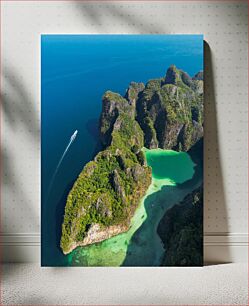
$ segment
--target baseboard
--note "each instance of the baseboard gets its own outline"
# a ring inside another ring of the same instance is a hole
[[[40,262],[40,233],[5,233],[0,235],[1,257],[1,262],[21,262],[25,263],[30,262]]]
[[[225,233],[209,232],[204,234],[204,261],[207,263],[216,263],[239,262],[247,262],[248,258],[248,233]],[[6,233],[0,235],[1,257],[2,262],[40,262],[40,233]]]
[[[248,262],[248,233],[228,233],[212,232],[204,233],[204,261],[207,263],[218,263],[239,262]]]

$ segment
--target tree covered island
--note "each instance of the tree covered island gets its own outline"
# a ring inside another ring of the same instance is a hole
[[[69,193],[66,204],[60,245],[64,254],[68,254],[78,246],[83,246],[99,242],[129,230],[130,221],[140,201],[151,183],[152,169],[147,165],[143,151],[143,147],[151,149],[158,148],[189,152],[203,138],[203,73],[199,72],[192,78],[186,73],[172,65],[168,68],[165,77],[148,81],[145,85],[141,83],[131,82],[124,97],[117,93],[107,91],[102,97],[102,110],[99,122],[100,138],[104,149],[98,153],[93,160],[86,164]],[[163,221],[159,224],[162,228]],[[162,229],[159,235],[163,235]]]

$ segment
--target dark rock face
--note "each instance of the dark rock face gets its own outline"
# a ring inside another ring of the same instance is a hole
[[[143,83],[141,83],[131,82],[126,92],[125,97],[129,102],[130,104],[131,105],[135,107],[136,102],[138,98],[139,93],[144,90],[145,87]]]
[[[123,204],[125,201],[125,191],[123,186],[122,185],[122,181],[118,172],[117,169],[115,169],[112,174],[112,182],[114,190],[119,196],[122,200]]]
[[[177,68],[173,65],[169,67],[166,74],[165,79],[164,85],[165,84],[177,84],[177,83],[180,79],[181,78],[180,73],[180,71],[176,69]]]
[[[196,74],[195,75],[193,78],[193,80],[202,80],[203,82],[203,71],[201,71]]]
[[[134,111],[130,105],[128,104],[126,99],[121,96],[117,93],[114,93],[110,91],[108,91],[103,95],[102,102],[102,111],[99,124],[100,133],[100,137],[103,144],[105,146],[109,145],[111,142],[111,135],[113,128],[114,124],[120,113],[126,112],[127,113],[131,114],[132,118],[134,115]]]
[[[65,211],[60,245],[64,254],[67,254],[77,247],[86,245],[102,241],[129,229],[130,221],[138,205],[140,200],[144,195],[151,182],[151,169],[146,164],[144,155],[142,151],[144,144],[144,135],[142,130],[135,118],[135,110],[134,100],[132,103],[118,94],[109,91],[104,94],[103,99],[102,112],[100,120],[100,134],[104,149],[95,156],[94,160],[86,164],[73,186],[68,196]],[[133,87],[137,88],[133,83]]]
[[[185,72],[176,68],[177,67],[173,65],[169,67],[166,73],[165,80],[164,84],[172,84],[177,86],[182,84],[180,83],[182,83],[188,86],[189,87],[191,87],[192,83],[192,80],[190,76]]]
[[[198,142],[203,135],[203,83],[200,72],[193,79],[186,73],[172,66],[168,69],[165,77],[147,81],[147,84],[131,82],[124,97],[117,93],[107,91],[102,97],[102,111],[99,122],[100,138],[104,148],[84,168],[77,179],[67,198],[62,228],[61,247],[65,255],[80,245],[86,245],[104,240],[122,232],[128,230],[131,218],[151,182],[151,168],[147,166],[142,149],[144,146],[148,148],[158,148],[188,151]]]
[[[116,120],[121,112],[124,112],[135,118],[143,130],[144,136],[144,145],[150,149],[157,148],[170,149],[188,151],[203,135],[203,72],[197,73],[193,79],[188,74],[172,65],[168,69],[165,77],[148,81],[146,85],[142,83],[131,82],[127,90],[124,98],[118,94],[107,91],[103,97],[103,106],[100,121],[100,134],[103,145],[106,146],[111,143],[111,134],[115,124],[118,129]]]
[[[131,118],[135,118],[136,104],[137,99],[139,94],[144,88],[144,84],[142,83],[131,82],[126,92],[125,97],[120,96],[118,93],[114,93],[108,90],[103,96],[102,101],[102,111],[99,124],[100,130],[100,135],[102,143],[105,147],[111,143],[111,134],[114,127],[115,122],[117,129],[118,127],[116,120],[118,118],[119,114],[124,113],[128,114]]]
[[[201,186],[185,197],[182,202],[174,206],[165,213],[158,226],[158,233],[164,245],[165,253],[162,263],[163,266],[199,266],[203,265],[203,198],[203,186]]]
[[[145,88],[139,95],[136,106],[137,110],[137,116],[136,118],[144,132],[144,138],[145,146],[149,148],[156,148],[171,149],[187,151],[202,137],[203,133],[203,81],[199,80],[193,80],[189,75],[173,66],[168,69],[164,79],[151,80],[146,84]]]

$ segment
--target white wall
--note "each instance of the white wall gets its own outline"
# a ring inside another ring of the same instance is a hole
[[[138,1],[92,2],[88,1],[1,1],[2,11],[1,60],[2,103],[1,132],[3,163],[1,201],[1,228],[2,232],[1,243],[4,247],[4,261],[39,261],[40,253],[40,102],[40,33],[163,33],[167,34],[182,33],[203,33],[207,44],[205,50],[206,59],[205,140],[205,260],[209,262],[247,261],[248,232],[247,223],[248,212],[247,207],[247,91],[248,78],[247,66],[247,1]]]

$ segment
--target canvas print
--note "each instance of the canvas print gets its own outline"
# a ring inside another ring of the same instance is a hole
[[[203,35],[41,35],[41,157],[42,161],[41,210],[42,235],[41,256],[42,266],[129,266],[201,266],[203,262],[203,49]]]

